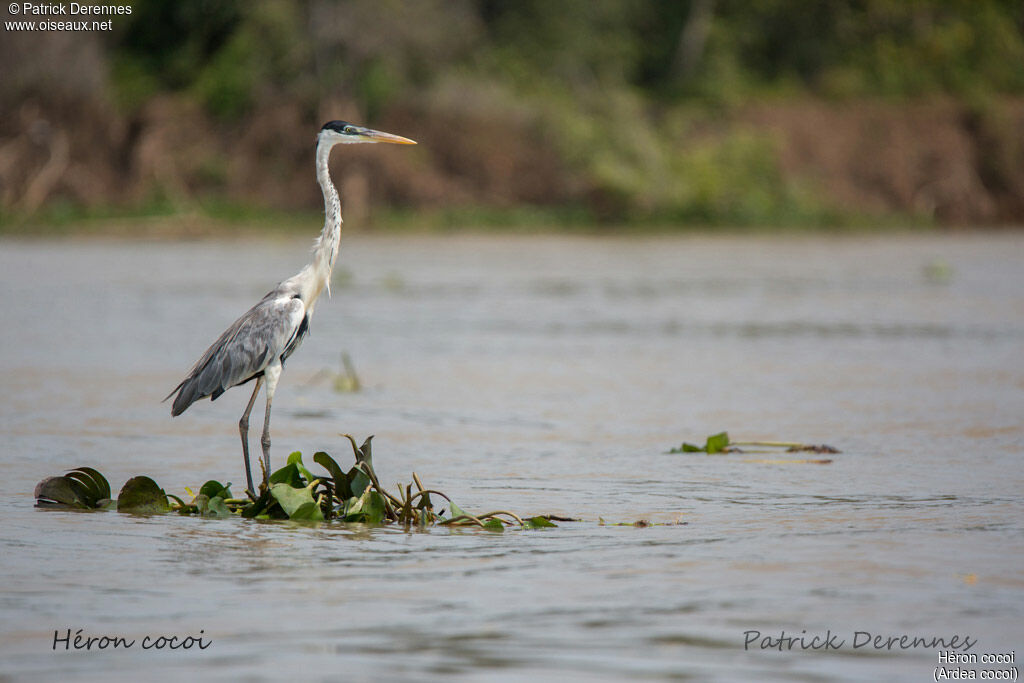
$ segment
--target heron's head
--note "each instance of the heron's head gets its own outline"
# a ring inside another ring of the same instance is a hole
[[[343,121],[330,121],[323,126],[317,139],[332,144],[373,143],[418,144],[410,139],[360,126]]]

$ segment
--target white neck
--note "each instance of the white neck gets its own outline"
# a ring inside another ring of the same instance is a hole
[[[331,180],[329,170],[329,156],[334,143],[321,137],[318,143],[316,153],[316,167],[317,179],[322,191],[324,199],[325,222],[322,232],[314,244],[312,260],[296,277],[302,290],[302,296],[308,312],[312,313],[316,300],[325,287],[330,295],[330,281],[334,263],[339,249],[342,218],[339,195]]]

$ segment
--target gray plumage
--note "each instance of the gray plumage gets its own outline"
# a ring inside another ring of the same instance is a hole
[[[298,347],[308,332],[317,299],[325,288],[329,291],[329,283],[340,240],[341,215],[339,195],[330,179],[328,163],[331,149],[337,144],[382,142],[402,144],[416,144],[413,140],[338,121],[331,121],[323,126],[318,136],[316,155],[316,175],[324,197],[325,219],[322,233],[314,245],[312,259],[298,274],[282,282],[228,328],[192,367],[187,376],[164,400],[174,397],[171,414],[177,417],[198,400],[209,397],[214,401],[229,388],[255,380],[255,387],[239,423],[249,495],[255,497],[250,467],[248,438],[249,416],[261,387],[266,385],[266,407],[262,440],[264,485],[270,473],[270,418],[273,398],[285,361]]]
[[[228,328],[194,365],[187,376],[168,396],[177,394],[172,407],[172,416],[179,416],[195,401],[208,397],[215,400],[229,388],[243,384],[262,376],[268,365],[275,362],[283,363],[301,343],[308,332],[309,320],[299,292],[287,283],[281,283]]]

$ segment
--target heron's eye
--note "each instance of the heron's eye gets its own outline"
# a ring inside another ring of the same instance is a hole
[[[346,126],[343,130],[344,133],[349,135],[353,135],[357,133],[356,127],[352,126]]]

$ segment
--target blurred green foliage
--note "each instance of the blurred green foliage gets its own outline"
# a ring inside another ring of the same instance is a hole
[[[1001,151],[1004,125],[983,104],[994,96],[1024,95],[1024,4],[1018,0],[739,0],[345,0],[145,0],[117,24],[108,44],[113,92],[125,111],[132,111],[159,93],[194,98],[213,119],[228,123],[274,101],[288,101],[311,113],[340,100],[353,106],[362,120],[373,121],[395,103],[438,100],[445,84],[456,83],[460,101],[473,102],[497,93],[538,120],[568,169],[585,180],[588,194],[565,203],[567,213],[610,221],[676,221],[729,224],[834,222],[838,216],[811,184],[782,173],[776,140],[762,131],[720,125],[737,106],[748,102],[810,96],[826,99],[952,97],[973,103],[975,127],[993,140],[993,154],[981,174],[997,183],[1016,173],[1017,151]],[[215,189],[226,184],[227,165],[210,162],[201,169],[200,182]]]
[[[146,0],[119,27],[113,48],[119,65],[115,85],[124,92],[193,88],[213,112],[236,115],[252,104],[262,86],[293,86],[317,71],[321,87],[347,86],[370,107],[452,70],[473,71],[522,88],[544,83],[572,89],[633,88],[671,102],[696,98],[721,104],[758,95],[806,92],[827,96],[962,94],[978,91],[1024,94],[1024,5],[1016,0],[696,0],[673,2],[638,0],[427,0],[411,2],[241,0]]]

